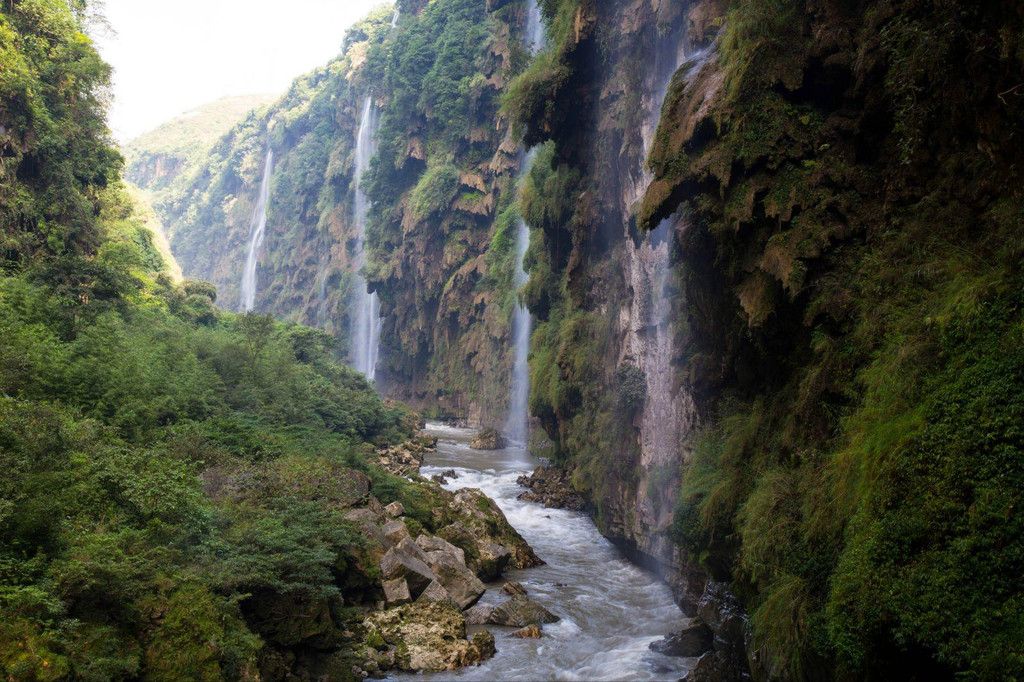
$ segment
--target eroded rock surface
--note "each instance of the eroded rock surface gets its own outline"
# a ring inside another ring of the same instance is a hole
[[[577,511],[582,511],[586,509],[585,501],[572,487],[568,472],[562,468],[540,466],[530,475],[519,476],[517,483],[529,489],[519,495],[518,499],[542,504],[549,508],[562,508]]]

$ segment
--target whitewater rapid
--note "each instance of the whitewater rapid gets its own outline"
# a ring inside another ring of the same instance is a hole
[[[489,585],[481,603],[499,603],[507,598],[499,592],[504,581],[519,581],[533,598],[561,618],[559,622],[544,626],[541,639],[520,639],[509,636],[516,628],[493,626],[472,626],[469,630],[488,629],[496,636],[497,655],[481,666],[423,676],[432,680],[678,680],[696,660],[668,657],[649,651],[648,644],[681,627],[686,618],[674,603],[670,589],[652,574],[630,563],[608,540],[601,536],[590,517],[583,513],[548,508],[515,499],[524,489],[515,482],[518,477],[531,471],[541,463],[522,448],[478,452],[467,447],[473,431],[428,423],[427,432],[440,438],[436,454],[429,455],[420,472],[426,477],[452,469],[459,475],[444,486],[448,489],[479,488],[493,499],[547,565],[508,572],[501,581]]]

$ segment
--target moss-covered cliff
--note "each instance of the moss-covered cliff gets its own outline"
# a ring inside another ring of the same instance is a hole
[[[1015,3],[745,1],[728,9],[698,2],[688,8],[690,39],[707,41],[722,26],[712,49],[675,74],[649,158],[653,181],[635,210],[642,229],[674,224],[673,384],[693,398],[700,426],[681,443],[682,488],[669,533],[682,550],[678,576],[684,598],[703,585],[692,564],[732,586],[752,614],[751,663],[759,675],[792,679],[943,679],[958,672],[975,679],[1011,679],[1021,675],[1020,512],[1022,440],[1017,426],[1024,387],[1020,350],[1020,259],[1024,230],[1020,188],[1024,19]],[[627,419],[632,371],[620,322],[629,309],[627,244],[614,234],[628,208],[615,204],[628,145],[629,82],[622,64],[642,52],[645,41],[629,42],[631,21],[645,15],[642,1],[619,7],[568,1],[547,3],[559,50],[511,85],[515,112],[532,141],[555,140],[549,164],[534,170],[523,208],[538,233],[529,303],[543,321],[533,340],[533,405],[578,484],[597,505],[603,528],[649,553],[658,548],[629,517],[677,480],[680,470],[660,472],[646,461],[642,419]]]

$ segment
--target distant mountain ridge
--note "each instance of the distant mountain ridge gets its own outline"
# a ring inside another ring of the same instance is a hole
[[[126,159],[125,177],[144,189],[157,192],[165,189],[195,162],[218,140],[250,112],[270,105],[279,95],[264,94],[225,97],[185,112],[128,142],[122,149]]]

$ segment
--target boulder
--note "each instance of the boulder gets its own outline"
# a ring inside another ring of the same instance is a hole
[[[560,619],[538,603],[522,595],[516,595],[496,607],[492,613],[489,622],[493,624],[512,626],[521,628],[532,624],[555,623]]]
[[[462,564],[466,563],[464,550],[450,543],[442,538],[434,536],[429,536],[421,534],[415,541],[417,545],[427,554],[438,551],[452,554]]]
[[[377,524],[379,519],[376,513],[369,509],[365,508],[358,508],[346,512],[343,517],[345,521],[357,524],[368,523],[373,524]]]
[[[519,582],[506,582],[501,589],[501,593],[512,596],[517,595],[526,595],[527,591]]]
[[[471,625],[481,625],[491,622],[491,617],[495,607],[490,604],[478,604],[465,611],[466,624]]]
[[[387,605],[392,606],[408,603],[411,601],[411,596],[407,582],[404,578],[397,578],[397,579],[381,581],[383,588]]]
[[[493,581],[499,579],[509,565],[512,559],[512,555],[509,549],[502,545],[488,542],[478,548],[479,554],[479,563],[478,572],[483,580]]]
[[[353,652],[356,658],[382,658],[382,650],[394,655],[393,661],[386,661],[386,667],[409,671],[424,671],[433,672],[453,669],[478,663],[492,656],[494,652],[493,636],[488,633],[479,633],[470,641],[466,639],[465,618],[452,602],[424,600],[386,610],[369,614],[360,627],[364,643]]]
[[[397,547],[404,552],[415,557],[424,563],[429,564],[428,557],[425,552],[408,537],[404,537],[398,544]]]
[[[699,617],[692,619],[682,630],[668,635],[663,639],[650,643],[649,648],[655,652],[670,656],[691,657],[697,657],[711,650],[713,643],[713,633],[707,625]]]
[[[541,638],[541,628],[537,625],[530,625],[513,632],[510,636],[523,639],[532,638]]]
[[[388,542],[392,546],[396,546],[405,538],[410,538],[410,535],[405,524],[402,520],[393,520],[384,525],[381,530]]]
[[[385,514],[392,518],[396,518],[404,515],[405,511],[404,507],[401,502],[395,501],[383,507]]]
[[[435,578],[434,574],[426,563],[417,557],[405,551],[400,546],[392,548],[385,553],[380,562],[381,574],[385,580],[405,579],[412,597],[418,597]]]
[[[486,588],[476,575],[452,554],[444,551],[428,552],[428,564],[439,582],[447,591],[458,606],[462,609],[466,609],[475,603],[485,592]]]
[[[418,598],[418,601],[445,602],[450,602],[455,603],[448,591],[436,580],[431,582]]]
[[[506,447],[507,442],[503,435],[495,429],[483,429],[472,438],[470,444],[470,448],[480,450],[496,450]]]
[[[680,682],[723,682],[723,677],[721,671],[722,664],[718,659],[714,652],[707,652],[700,657],[692,669],[691,669],[682,677]]]

